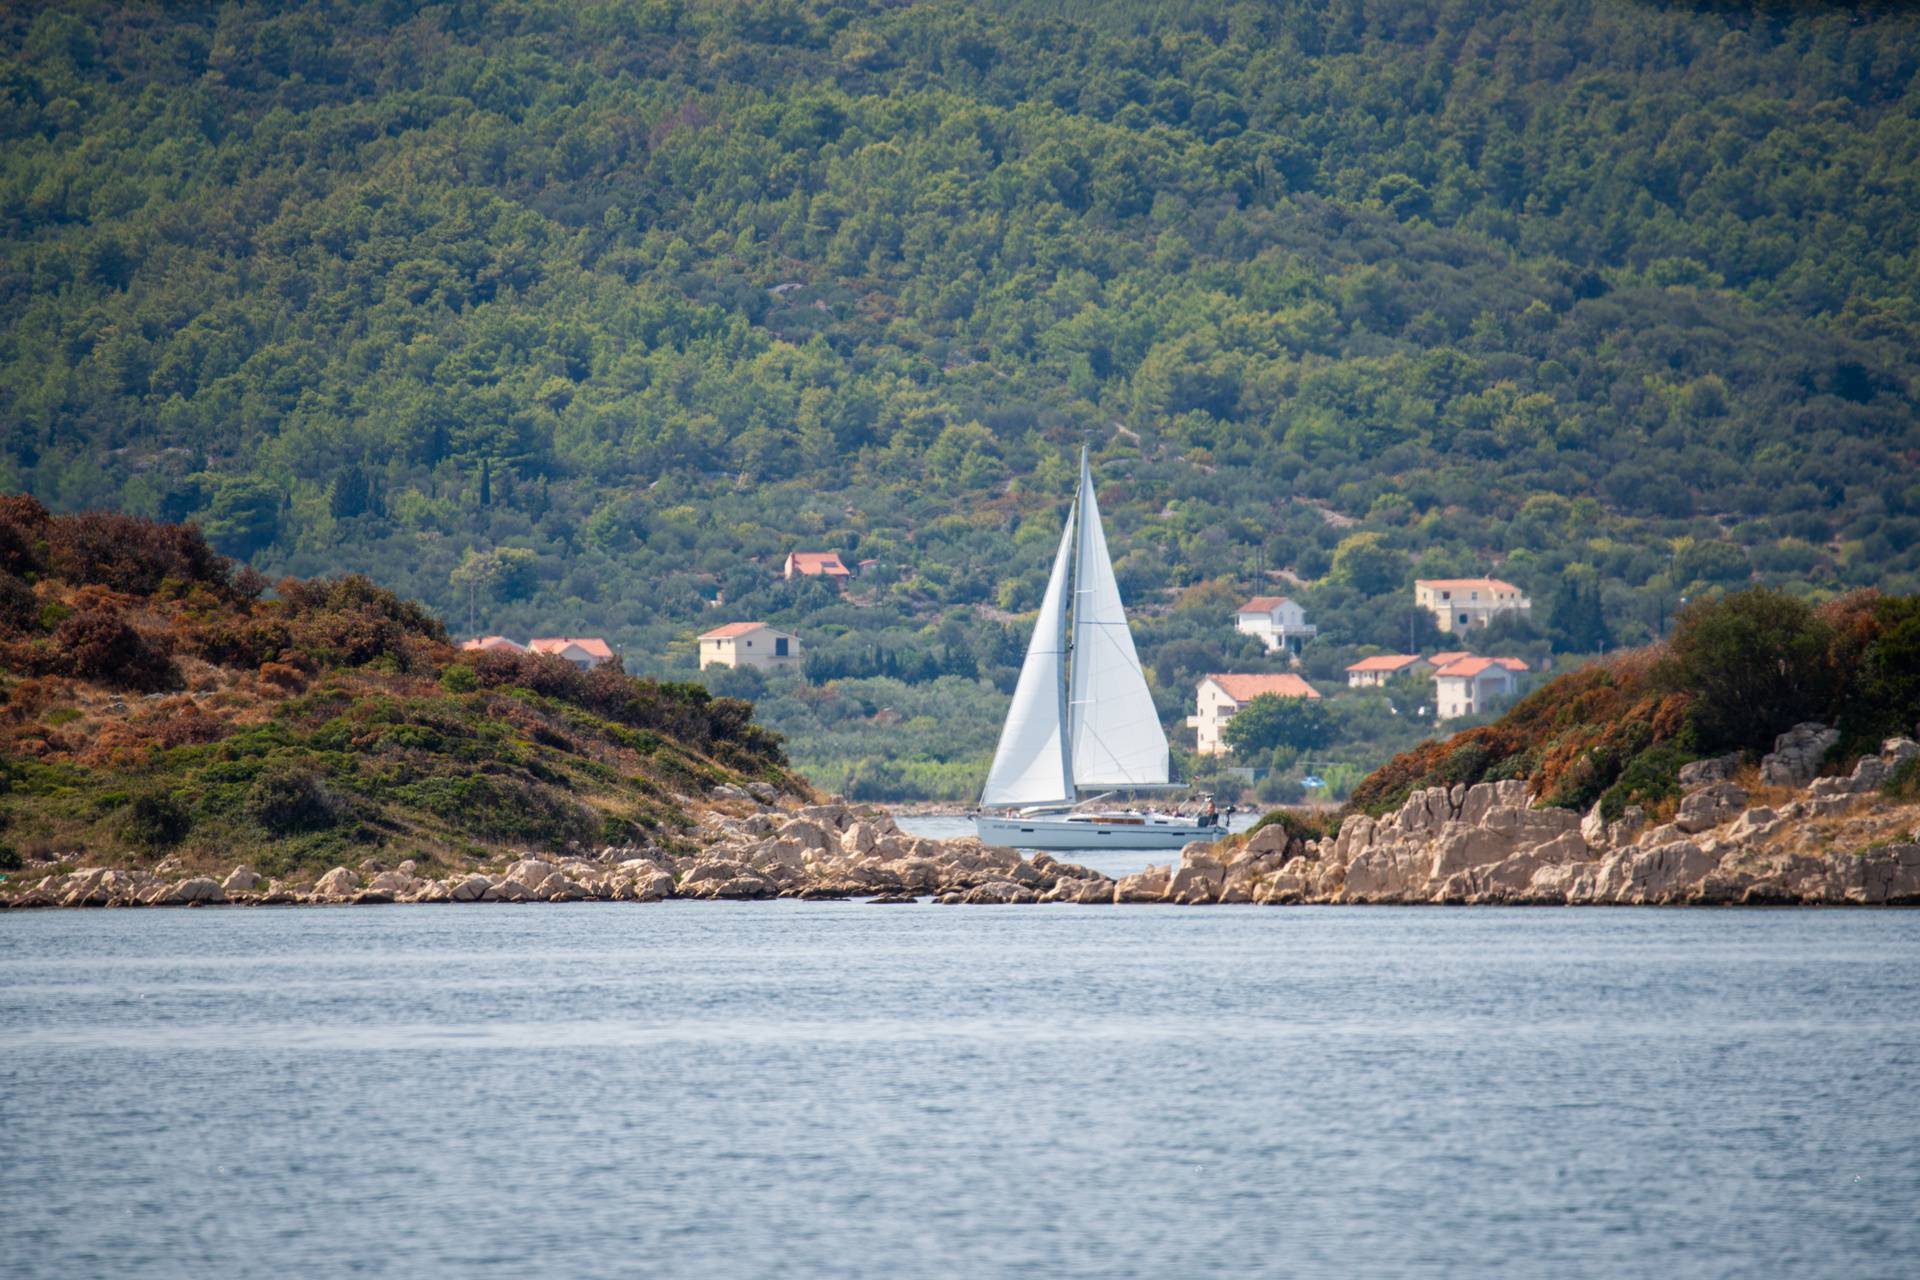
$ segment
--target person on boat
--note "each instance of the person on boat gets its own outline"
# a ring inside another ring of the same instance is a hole
[[[1213,797],[1208,795],[1205,814],[1201,826],[1212,827],[1218,825],[1219,817]]]

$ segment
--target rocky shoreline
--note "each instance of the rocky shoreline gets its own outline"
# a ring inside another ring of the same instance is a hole
[[[1422,790],[1385,818],[1352,816],[1327,840],[1302,840],[1277,823],[1223,845],[1189,844],[1175,864],[1116,879],[1040,853],[1030,858],[971,839],[936,840],[904,834],[881,809],[843,804],[785,806],[767,789],[717,788],[694,836],[697,852],[609,847],[590,857],[523,856],[501,868],[428,877],[413,863],[334,868],[310,883],[267,879],[243,865],[220,878],[98,867],[0,885],[0,906],[15,908],[244,905],[805,899],[932,900],[952,904],[1390,904],[1637,905],[1920,904],[1920,805],[1880,794],[1892,771],[1920,756],[1920,742],[1892,738],[1845,777],[1812,776],[1834,733],[1805,724],[1784,735],[1756,769],[1730,756],[1691,764],[1681,772],[1683,794],[1671,821],[1654,825],[1635,807],[1615,818],[1531,805],[1522,781]]]

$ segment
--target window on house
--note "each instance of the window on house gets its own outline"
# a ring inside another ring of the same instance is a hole
[[[776,656],[789,656],[789,648],[787,638],[782,637],[775,640],[775,650]]]

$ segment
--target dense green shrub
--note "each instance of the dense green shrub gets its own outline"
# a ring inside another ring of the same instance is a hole
[[[1618,819],[1629,805],[1639,805],[1650,810],[1679,795],[1678,769],[1694,757],[1687,753],[1670,747],[1654,747],[1640,753],[1627,763],[1616,782],[1600,795],[1601,816],[1609,822]]]
[[[1249,830],[1249,835],[1276,824],[1284,828],[1290,840],[1313,840],[1320,839],[1337,832],[1337,819],[1318,814],[1306,815],[1287,809],[1276,809],[1262,816]]]
[[[170,847],[184,838],[192,826],[191,816],[176,797],[164,791],[150,790],[132,796],[123,809],[119,825],[122,836],[130,843],[143,850],[156,851]]]
[[[246,796],[245,809],[248,815],[271,831],[284,833],[325,828],[334,824],[340,816],[340,802],[317,775],[308,769],[293,765],[271,764],[257,774]]]
[[[1895,768],[1883,784],[1882,790],[1885,795],[1896,800],[1915,801],[1920,800],[1920,756],[1905,761]]]
[[[1757,589],[1697,603],[1683,611],[1653,676],[1664,687],[1690,697],[1698,749],[1704,754],[1757,747],[1798,722],[1830,716],[1841,678],[1832,661],[1833,629],[1805,602],[1775,590]]]

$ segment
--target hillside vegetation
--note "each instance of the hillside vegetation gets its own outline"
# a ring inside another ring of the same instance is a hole
[[[1610,821],[1632,803],[1662,815],[1679,796],[1678,769],[1695,758],[1728,753],[1759,757],[1781,732],[1811,720],[1839,729],[1827,763],[1842,771],[1862,755],[1878,752],[1884,739],[1920,735],[1920,597],[1888,597],[1866,591],[1814,608],[1778,592],[1754,590],[1688,606],[1669,642],[1562,675],[1530,693],[1496,721],[1398,756],[1355,788],[1350,809],[1376,815],[1395,808],[1415,789],[1523,778],[1537,803],[1584,810],[1597,802]],[[1910,769],[1896,784],[1912,790],[1917,780]]]
[[[197,530],[121,516],[51,516],[30,498],[0,498],[0,864],[0,871],[77,854],[224,866],[247,860],[269,874],[312,873],[353,857],[380,855],[446,867],[520,848],[553,851],[606,844],[671,846],[698,815],[688,800],[721,783],[764,782],[800,795],[806,788],[786,773],[778,740],[753,722],[749,705],[711,697],[704,687],[634,679],[606,666],[585,674],[557,658],[456,652],[429,614],[360,577],[267,584],[208,549]]]
[[[1325,680],[1366,647],[1432,646],[1408,611],[1410,578],[1496,571],[1535,594],[1536,624],[1501,641],[1582,654],[1657,638],[1682,601],[1761,581],[1803,597],[1920,589],[1920,17],[1898,6],[1670,6],[1611,0],[1311,0],[1301,4],[712,2],[12,6],[0,15],[0,481],[49,505],[201,521],[215,547],[275,575],[360,571],[484,632],[607,634],[636,669],[693,676],[692,634],[719,620],[762,618],[799,631],[815,653],[816,688],[733,678],[829,784],[965,792],[978,784],[1084,442],[1091,443],[1123,589],[1150,616],[1140,643],[1170,725],[1203,671],[1266,665],[1218,607],[1253,589],[1296,593],[1322,630],[1308,672]],[[881,562],[851,599],[774,577],[795,546]]]

